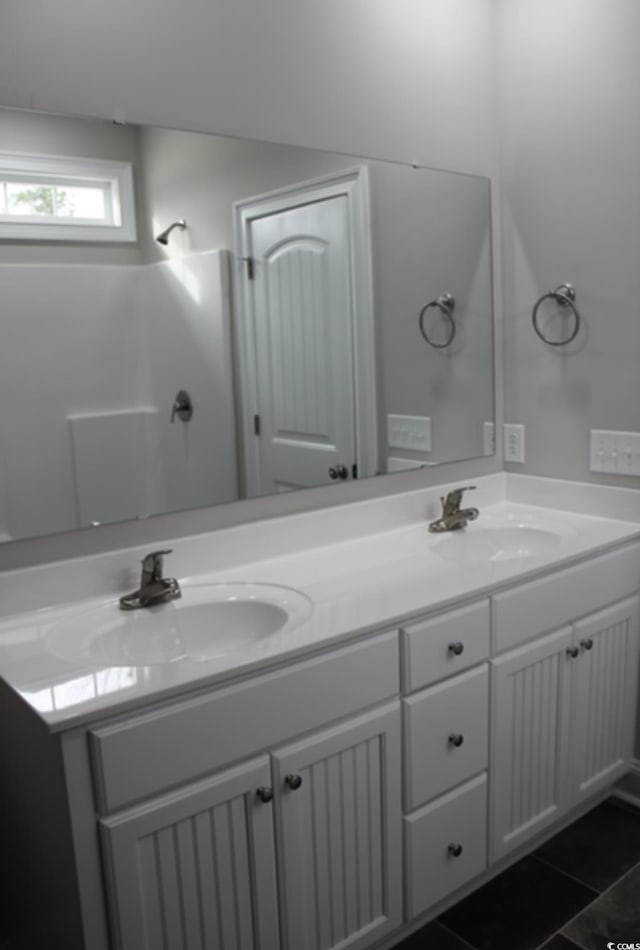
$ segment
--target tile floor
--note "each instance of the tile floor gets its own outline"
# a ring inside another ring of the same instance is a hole
[[[438,919],[397,945],[396,950],[541,950],[605,950],[608,943],[640,943],[640,811],[615,799],[609,799],[574,824],[449,910]]]

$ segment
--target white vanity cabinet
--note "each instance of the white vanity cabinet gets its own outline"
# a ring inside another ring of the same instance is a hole
[[[263,757],[244,766],[228,771],[99,822],[108,879],[113,932],[121,950],[159,950],[163,948],[232,947],[241,950],[278,947],[275,852],[272,807],[260,800],[257,791],[270,785],[269,759]]]
[[[638,676],[638,595],[630,596],[583,616],[585,608],[638,589],[638,547],[624,549],[494,596],[494,638],[497,644],[526,641],[492,659],[491,802],[491,859],[495,861],[526,842],[589,797],[614,783],[628,768],[633,755]],[[555,621],[564,624],[548,634],[530,639],[536,625]]]
[[[273,674],[265,674],[233,689],[225,688],[153,713],[93,730],[93,754],[99,807],[109,812],[99,819],[113,934],[117,950],[247,950],[364,948],[402,923],[400,716],[396,636],[390,633],[308,660]],[[264,752],[230,769],[217,770],[232,745],[236,759],[264,744],[266,734],[272,738]],[[181,784],[203,768],[202,747],[208,750],[208,776]],[[306,728],[347,714],[334,725],[307,733]],[[152,791],[160,792],[123,808],[122,804]],[[323,696],[322,718],[314,696]],[[281,742],[303,732],[303,738]]]
[[[404,822],[406,911],[409,920],[421,914],[483,872],[487,865],[487,782],[489,715],[489,666],[490,626],[489,599],[485,599],[442,613],[401,629],[403,684],[408,696],[403,700],[405,817]]]

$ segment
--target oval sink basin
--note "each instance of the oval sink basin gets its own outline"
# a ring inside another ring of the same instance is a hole
[[[507,525],[503,526],[470,526],[434,543],[432,550],[444,559],[467,562],[472,561],[503,561],[535,556],[543,554],[561,543],[562,535],[546,529],[525,525]]]
[[[53,628],[47,639],[48,650],[58,656],[76,663],[105,666],[143,666],[181,661],[204,662],[267,643],[275,634],[290,630],[304,622],[312,613],[313,603],[301,592],[283,586],[245,583],[185,585],[181,599],[153,607],[126,612],[119,610],[117,599],[77,615]]]

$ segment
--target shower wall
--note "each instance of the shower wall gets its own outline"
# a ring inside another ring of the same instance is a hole
[[[210,504],[236,497],[236,452],[216,452],[216,444],[233,445],[233,414],[229,322],[228,265],[225,252],[211,251],[185,260],[145,266],[1,265],[4,342],[0,352],[0,401],[9,409],[0,417],[0,532],[14,538],[58,532],[100,521],[145,517],[158,511]],[[169,420],[176,391],[188,388],[196,406],[190,423]]]

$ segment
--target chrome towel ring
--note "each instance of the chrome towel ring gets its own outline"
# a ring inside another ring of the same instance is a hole
[[[420,333],[428,344],[434,348],[441,349],[450,345],[456,334],[456,324],[453,315],[455,307],[455,299],[451,293],[445,292],[435,299],[426,304],[420,312],[419,319],[419,325]],[[447,338],[444,343],[435,343],[429,336],[424,326],[424,321],[427,311],[433,307],[438,307],[449,323],[449,330]]]
[[[572,341],[577,335],[579,331],[581,323],[581,318],[580,313],[575,303],[576,295],[575,287],[568,283],[563,283],[554,290],[547,293],[540,297],[533,309],[532,316],[533,329],[540,339],[547,344],[553,346],[561,346],[566,345]],[[570,307],[574,318],[574,325],[571,333],[566,339],[555,341],[548,339],[541,330],[538,324],[538,312],[541,305],[546,299],[552,299],[562,307]]]

